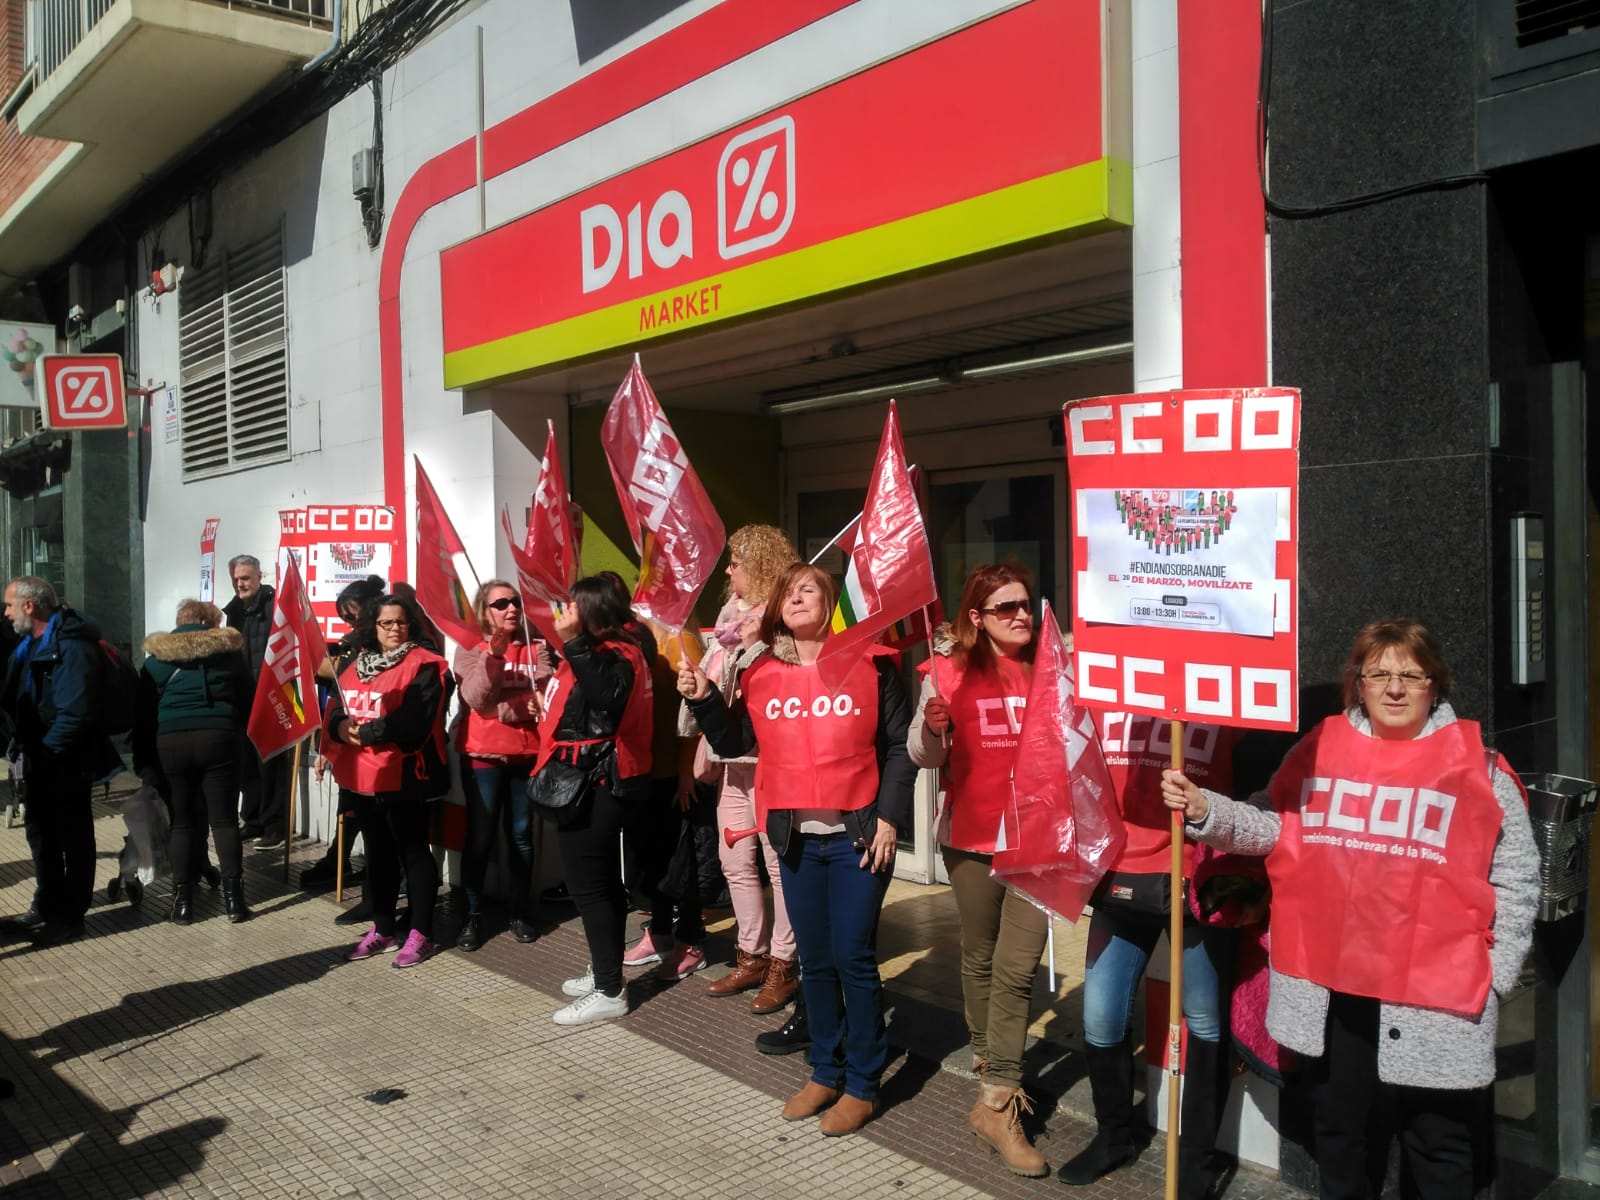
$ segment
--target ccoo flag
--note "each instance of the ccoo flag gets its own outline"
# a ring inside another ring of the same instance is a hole
[[[831,622],[832,634],[824,644],[818,660],[819,667],[831,660],[854,661],[855,653],[906,618],[937,602],[937,592],[928,538],[906,461],[895,403],[891,401],[861,516],[856,525],[839,600]]]
[[[725,543],[725,529],[647,381],[637,355],[630,370],[616,393],[601,428],[602,444],[634,545],[640,556],[640,573],[633,600],[635,611],[672,630],[681,630],[690,618],[697,597],[714,570]]]
[[[526,618],[546,641],[559,650],[562,643],[554,628],[555,607],[567,603],[579,569],[574,515],[564,480],[554,429],[550,422],[542,469],[532,497],[524,545],[519,548],[514,540],[509,512],[502,507],[501,525],[514,566]]]
[[[1006,807],[991,867],[992,875],[1053,915],[1075,923],[1106,869],[1120,856],[1127,840],[1092,715],[1077,703],[1072,664],[1049,603],[1043,602],[1037,650],[1013,768],[1011,800]]]
[[[316,671],[326,656],[326,647],[302,583],[295,556],[291,550],[276,595],[271,625],[247,727],[248,735],[263,760],[290,748],[321,727],[321,716],[316,700]]]
[[[471,597],[461,573],[465,571],[474,592],[479,584],[463,545],[419,459],[415,459],[418,551],[416,569],[416,590],[418,602],[443,633],[465,647],[476,647],[484,638],[472,607]]]

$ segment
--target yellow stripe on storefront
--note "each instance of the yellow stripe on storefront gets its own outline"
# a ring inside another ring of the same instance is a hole
[[[1120,160],[1102,159],[1083,165],[676,287],[444,355],[444,383],[449,389],[472,386],[697,329],[1035,239],[1132,223],[1131,170]]]

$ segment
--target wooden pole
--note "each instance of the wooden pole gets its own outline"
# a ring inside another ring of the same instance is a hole
[[[298,782],[301,770],[304,739],[295,744],[293,764],[286,803],[284,837],[283,878],[286,884],[289,879],[290,857],[295,830],[295,823]]]
[[[345,814],[341,809],[337,812],[336,827],[337,844],[336,849],[336,903],[342,903],[344,886],[344,828]]]
[[[1183,944],[1183,859],[1184,839],[1183,814],[1173,809],[1170,813],[1171,858],[1170,862],[1169,985],[1167,1066],[1168,1082],[1165,1200],[1177,1200],[1179,1166],[1182,1027]],[[1173,719],[1170,729],[1171,751],[1171,770],[1182,771],[1184,767],[1184,722]]]

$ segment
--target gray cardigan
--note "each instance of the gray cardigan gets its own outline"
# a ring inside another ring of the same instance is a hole
[[[1474,1018],[1435,1009],[1387,1003],[1379,1005],[1378,1076],[1387,1084],[1448,1089],[1472,1089],[1491,1084],[1495,1074],[1495,1044],[1499,1005],[1515,988],[1529,946],[1539,890],[1539,859],[1522,796],[1515,780],[1497,768],[1492,784],[1505,816],[1490,866],[1489,881],[1496,894],[1495,940],[1490,952],[1492,983],[1483,1012]],[[1188,835],[1221,851],[1264,856],[1273,849],[1280,831],[1280,819],[1270,806],[1267,792],[1256,793],[1247,804],[1206,790],[1210,808],[1203,822],[1187,824]],[[1281,1044],[1308,1056],[1323,1054],[1330,992],[1318,984],[1271,970],[1266,1029]],[[1426,736],[1457,719],[1448,703],[1440,703],[1418,736]],[[1346,715],[1356,729],[1371,734],[1366,713],[1352,708]]]

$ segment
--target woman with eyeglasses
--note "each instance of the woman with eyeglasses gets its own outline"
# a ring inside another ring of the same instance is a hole
[[[1529,943],[1539,889],[1539,863],[1520,786],[1504,758],[1485,748],[1477,723],[1459,720],[1447,701],[1451,675],[1435,637],[1417,621],[1389,618],[1361,629],[1344,668],[1345,713],[1324,720],[1290,752],[1265,791],[1243,804],[1198,786],[1183,773],[1166,771],[1162,790],[1168,806],[1184,813],[1188,835],[1226,852],[1264,856],[1272,897],[1268,1031],[1277,1041],[1308,1057],[1321,1196],[1328,1200],[1374,1196],[1381,1188],[1390,1132],[1374,1128],[1374,1113],[1393,1112],[1401,1142],[1402,1192],[1427,1199],[1477,1195],[1488,1174],[1497,1021],[1500,1002],[1514,990]]]
[[[490,580],[480,585],[473,606],[485,639],[475,647],[458,647],[452,661],[463,707],[456,740],[467,812],[467,826],[461,871],[467,912],[456,939],[457,948],[471,953],[482,944],[480,909],[486,867],[495,845],[497,831],[503,828],[512,857],[510,932],[519,943],[532,943],[538,932],[528,905],[533,867],[532,814],[525,787],[536,762],[539,745],[539,687],[550,672],[547,657],[541,654],[543,643],[529,643],[519,593],[507,580]]]
[[[968,1121],[975,1135],[1015,1174],[1036,1178],[1048,1174],[1048,1166],[1021,1126],[1021,1116],[1032,1111],[1022,1084],[1022,1059],[1029,1022],[1032,985],[1047,940],[1048,918],[1043,911],[989,874],[1015,759],[1036,642],[1029,577],[1019,565],[1002,563],[978,566],[965,581],[954,623],[937,631],[907,743],[911,759],[919,767],[944,770],[945,801],[936,830],[961,923],[961,984],[979,1094]]]
[[[396,951],[395,968],[413,967],[434,953],[433,920],[439,874],[428,839],[429,801],[448,789],[443,720],[451,679],[444,659],[417,643],[423,619],[414,601],[392,593],[379,597],[364,645],[342,670],[324,715],[324,749],[337,783],[353,794],[367,848],[367,887],[373,903],[373,927],[345,957],[357,961]],[[394,918],[403,865],[412,922],[403,947],[396,940]]]
[[[843,678],[823,673],[817,664],[830,630],[837,592],[832,576],[809,564],[794,563],[779,573],[767,601],[760,637],[771,649],[743,671],[731,705],[695,663],[681,665],[677,685],[713,749],[724,758],[739,758],[758,748],[754,784],[757,808],[776,853],[801,965],[800,987],[810,1024],[810,1081],[783,1106],[784,1120],[799,1121],[820,1115],[819,1129],[826,1137],[854,1133],[873,1117],[888,1053],[876,943],[877,924],[896,855],[898,833],[911,819],[915,772],[905,748],[910,714],[895,655],[881,646],[866,647],[837,666]]]

